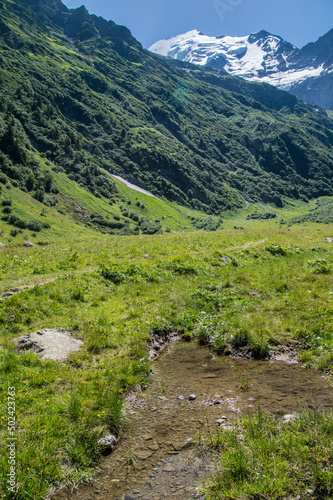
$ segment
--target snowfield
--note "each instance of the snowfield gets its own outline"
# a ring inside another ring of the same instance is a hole
[[[226,70],[230,75],[239,76],[251,81],[266,82],[286,90],[290,89],[295,83],[299,83],[311,77],[316,77],[324,74],[329,70],[325,70],[323,64],[317,67],[298,67],[295,57],[301,50],[279,37],[264,31],[247,36],[239,37],[226,36],[218,37],[207,36],[196,30],[193,30],[169,39],[159,41],[149,47],[150,51],[179,60],[199,65],[205,65],[220,70]]]

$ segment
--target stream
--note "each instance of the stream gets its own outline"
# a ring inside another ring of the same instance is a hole
[[[62,490],[54,497],[58,500],[155,500],[168,499],[186,500],[197,497],[197,488],[201,476],[213,468],[208,456],[196,455],[194,444],[208,433],[216,431],[221,423],[227,426],[240,415],[258,408],[281,417],[306,407],[332,408],[333,392],[322,375],[306,369],[297,364],[274,360],[262,361],[245,360],[214,356],[208,349],[193,343],[175,342],[154,362],[151,384],[147,390],[129,395],[127,401],[128,412],[126,428],[114,452],[103,460],[93,482],[73,492]]]

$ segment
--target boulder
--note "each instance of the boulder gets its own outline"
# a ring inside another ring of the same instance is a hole
[[[51,329],[44,329],[33,332],[25,336],[15,339],[18,349],[32,349],[38,354],[40,358],[47,359],[51,359],[57,361],[64,361],[68,356],[70,354],[81,349],[83,341],[73,338],[69,332],[62,328],[55,328]]]
[[[27,247],[28,249],[28,247],[32,247],[36,246],[32,243],[28,241],[24,241],[26,242],[23,242],[23,246]]]
[[[103,449],[103,453],[111,453],[114,449],[117,443],[116,437],[111,434],[108,434],[100,439],[99,439],[98,443]]]

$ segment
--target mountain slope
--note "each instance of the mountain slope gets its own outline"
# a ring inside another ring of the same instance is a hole
[[[332,85],[333,81],[333,29],[315,43],[311,43],[300,49],[287,42],[280,37],[264,31],[244,37],[233,37],[229,36],[215,37],[206,36],[196,30],[165,40],[158,41],[150,47],[151,51],[160,54],[196,64],[203,65],[219,70],[224,70],[235,76],[240,76],[251,81],[266,82],[288,91],[307,102],[318,105],[326,109],[333,109]]]
[[[245,204],[243,199],[268,202],[281,206],[285,197],[306,199],[333,193],[333,123],[326,115],[316,112],[292,96],[271,86],[247,82],[215,71],[161,58],[144,49],[126,28],[89,14],[84,7],[70,11],[59,0],[14,0],[0,3],[0,127],[0,170],[21,188],[43,202],[56,202],[58,196],[38,162],[38,157],[48,160],[50,169],[67,174],[70,179],[111,203],[115,200],[117,189],[108,173],[120,175],[159,196],[208,213],[220,215],[224,210],[232,210]]]

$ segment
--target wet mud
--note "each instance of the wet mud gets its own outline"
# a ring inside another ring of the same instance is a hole
[[[94,482],[73,492],[62,490],[54,497],[58,500],[133,500],[188,499],[196,497],[200,476],[212,468],[209,458],[195,456],[195,443],[202,440],[207,433],[216,431],[219,425],[231,423],[240,415],[258,408],[281,417],[306,407],[332,408],[333,392],[324,376],[295,364],[276,360],[256,361],[214,356],[210,351],[193,343],[178,342],[170,345],[153,364],[154,373],[149,388],[143,392],[132,393],[127,399],[127,427],[114,452],[103,460]]]

